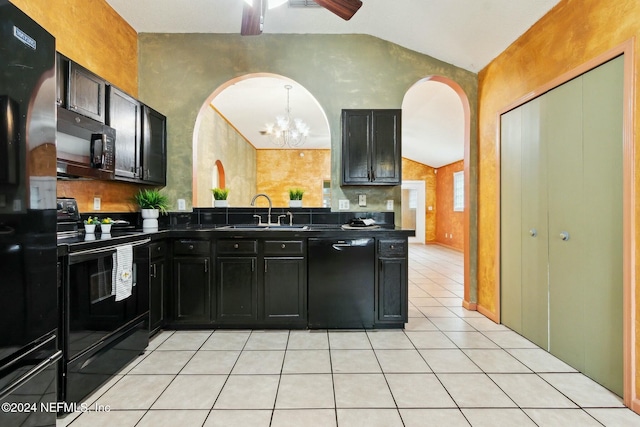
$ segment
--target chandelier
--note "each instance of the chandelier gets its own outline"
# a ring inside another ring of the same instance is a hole
[[[283,86],[287,91],[287,102],[285,112],[285,116],[276,116],[276,123],[270,123],[266,124],[266,129],[265,134],[268,135],[273,144],[279,147],[298,147],[303,145],[309,133],[310,128],[299,118],[291,119],[290,99],[289,95],[292,88],[291,84]]]

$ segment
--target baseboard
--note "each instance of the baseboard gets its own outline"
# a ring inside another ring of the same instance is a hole
[[[477,311],[477,303],[472,303],[468,301],[464,300],[462,302],[463,309],[464,308],[470,311]]]
[[[464,249],[462,249],[452,246],[436,241],[426,242],[427,245],[436,245],[440,246],[453,250],[457,252],[464,253]]]
[[[500,324],[499,316],[480,305],[478,303],[477,307],[477,311],[496,323]]]

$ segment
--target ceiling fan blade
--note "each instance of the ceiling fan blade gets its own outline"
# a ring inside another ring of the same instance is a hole
[[[243,12],[241,30],[241,35],[259,35],[262,33],[264,20],[264,13],[266,9],[266,0],[255,0],[255,4],[252,6],[243,1]]]
[[[340,17],[345,20],[350,20],[362,5],[362,0],[314,0],[317,4],[332,12]]]

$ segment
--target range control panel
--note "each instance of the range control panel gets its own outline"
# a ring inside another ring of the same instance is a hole
[[[72,198],[57,198],[57,222],[75,222],[80,221],[80,216],[76,199]]]

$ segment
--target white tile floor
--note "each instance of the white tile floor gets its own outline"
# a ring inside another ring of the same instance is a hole
[[[512,331],[462,307],[463,281],[461,254],[438,246],[411,245],[409,278],[410,318],[405,330],[359,331],[166,331],[154,337],[147,352],[89,398],[87,404],[110,405],[110,412],[92,411],[59,419],[58,426],[151,426],[300,427],[489,426],[640,426],[640,417],[624,407],[619,398]]]

